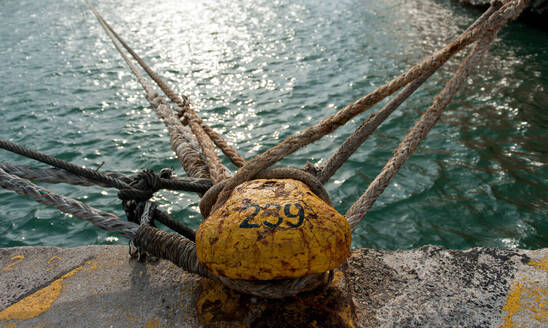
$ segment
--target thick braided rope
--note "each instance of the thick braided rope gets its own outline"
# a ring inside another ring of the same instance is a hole
[[[183,126],[179,119],[174,114],[165,100],[159,95],[155,93],[151,95],[147,95],[147,99],[167,128],[170,136],[170,141],[172,149],[178,158],[188,176],[199,178],[210,178],[209,169],[205,163],[205,159],[201,153],[195,137],[189,129]]]
[[[180,99],[163,81],[125,42],[110,26],[95,10],[94,12],[95,13],[102,25],[109,34],[109,36],[114,36],[130,53],[147,73],[157,84],[167,96],[185,111],[193,113],[198,118],[197,114],[189,108],[187,104]],[[223,168],[220,160],[214,150],[212,150],[210,145],[212,141],[199,124],[190,124],[191,129],[202,148],[205,159],[205,162],[208,168],[211,179],[215,182],[217,182],[223,179],[224,168]],[[120,51],[119,47],[116,48]]]
[[[380,173],[368,187],[364,194],[352,205],[345,215],[353,231],[356,228],[360,221],[389,183],[393,176],[395,176],[401,167],[414,151],[430,130],[440,118],[442,112],[462,85],[472,69],[473,69],[494,38],[496,31],[489,31],[478,43],[464,61],[455,74],[448,82],[442,91],[436,97],[432,105],[421,117],[416,123],[395,151],[393,156],[387,163]]]
[[[376,113],[372,114],[365,120],[359,126],[332,155],[315,175],[322,183],[326,183],[333,175],[377,128],[393,112],[412,94],[438,69],[433,68],[422,75],[414,81],[409,84],[404,88]],[[496,2],[491,5],[465,32],[469,31],[484,23],[493,13],[501,7],[502,3]]]
[[[162,231],[149,226],[139,226],[134,243],[136,247],[147,252],[152,255],[163,259],[167,259],[184,270],[208,278],[218,280],[227,286],[241,292],[267,298],[281,298],[295,295],[302,292],[312,290],[326,285],[332,280],[332,273],[313,274],[302,278],[265,281],[253,281],[233,279],[217,276],[211,273],[197,258],[195,243],[182,236]]]
[[[15,144],[12,144],[18,148],[26,151],[17,152],[22,155],[28,154],[29,151],[37,155],[33,157],[53,159],[57,161],[46,161],[60,165],[56,168],[39,169],[30,167],[23,165],[14,165],[7,163],[0,163],[0,168],[4,169],[7,173],[29,180],[56,184],[57,183],[66,183],[76,185],[88,186],[95,185],[129,191],[138,194],[143,192],[130,185],[137,176],[128,176],[120,173],[112,172],[104,172],[99,173],[94,170],[90,170],[26,148]],[[206,192],[212,185],[211,181],[206,179],[192,178],[158,178],[158,189],[179,190],[197,192]],[[100,177],[105,177],[110,178],[100,180],[89,178],[79,173],[84,172],[84,173],[91,172],[94,174],[98,173]],[[62,167],[71,167],[66,164],[70,164],[79,169],[72,172],[65,169]],[[111,181],[120,182],[114,185]],[[0,145],[2,140],[0,138]]]
[[[215,146],[211,140],[207,135],[199,123],[192,119],[188,119],[189,125],[192,131],[196,137],[201,147],[206,160],[208,166],[211,179],[215,184],[229,177],[226,173],[224,168],[220,160],[215,151]]]
[[[348,159],[367,139],[386,118],[394,111],[417,89],[435,72],[434,68],[408,85],[397,94],[393,99],[377,112],[372,114],[364,121],[360,125],[343,143],[332,155],[321,168],[316,176],[322,183],[326,183],[333,175]]]
[[[152,87],[147,83],[144,77],[130,60],[120,47],[111,31],[108,28],[105,22],[89,1],[86,1],[88,5],[111,40],[113,44],[120,54],[145,91],[146,98],[168,129],[171,146],[186,172],[190,177],[205,178],[209,178],[209,171],[204,162],[204,159],[195,146],[194,138],[183,125],[167,104],[165,100],[153,91]]]
[[[0,163],[0,168],[7,172],[8,174],[15,175],[23,179],[47,183],[53,184],[64,183],[75,185],[86,186],[98,185],[104,187],[111,188],[112,185],[99,181],[86,178],[67,171],[63,169],[53,168],[48,168],[42,169],[34,168],[24,165],[15,165],[7,163]],[[128,184],[132,182],[133,178],[124,174],[113,172],[103,172],[104,175],[112,177],[116,179],[121,180]]]
[[[35,185],[14,175],[11,175],[2,169],[0,169],[0,185],[1,187],[32,198],[38,202],[55,207],[65,213],[71,214],[80,219],[90,222],[95,226],[108,231],[118,232],[127,238],[132,239],[135,237],[138,228],[138,224],[122,220],[114,215],[93,208],[83,203],[57,194],[47,189]]]
[[[227,142],[224,138],[213,130],[210,126],[205,124],[202,122],[198,121],[201,125],[203,129],[209,136],[215,145],[220,148],[220,149],[231,161],[235,165],[239,168],[243,166],[247,163],[240,154],[231,146]]]
[[[270,166],[290,154],[306,145],[311,143],[330,133],[354,117],[425,73],[442,65],[453,55],[478,39],[485,31],[499,26],[518,14],[524,5],[524,0],[517,0],[507,2],[484,23],[469,31],[462,34],[457,39],[396,78],[341,110],[336,114],[328,117],[317,124],[287,138],[279,144],[273,147],[249,161],[231,178],[219,196],[219,199],[227,199],[232,189],[243,182],[248,180],[260,170]]]
[[[188,102],[183,100],[162,80],[160,76],[155,73],[144,61],[113,29],[92,6],[88,1],[88,4],[92,9],[97,17],[102,23],[101,25],[110,31],[113,35],[156,83],[160,88],[168,97],[171,100],[179,106],[183,113],[188,115],[199,124],[199,129],[205,132],[206,139],[213,139],[213,141],[230,160],[236,165],[241,164],[245,162],[243,159],[221,136],[208,126],[205,130],[202,125],[206,126],[195,111],[189,106]],[[222,171],[221,166],[216,169]],[[209,136],[214,134],[214,137]],[[214,160],[211,165],[214,165]]]

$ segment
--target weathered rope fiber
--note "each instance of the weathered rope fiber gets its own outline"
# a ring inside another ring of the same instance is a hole
[[[181,123],[180,121],[163,98],[153,91],[153,88],[149,85],[144,77],[123,51],[112,33],[108,28],[106,23],[96,11],[94,7],[87,1],[88,5],[120,54],[145,91],[147,99],[159,117],[167,127],[170,138],[171,146],[182,165],[185,171],[190,177],[203,178],[209,178],[209,170],[205,164],[205,160],[200,152],[199,147],[195,138]]]
[[[134,241],[135,246],[145,251],[154,256],[170,261],[184,270],[205,277],[213,277],[204,265],[199,262],[196,253],[195,243],[182,236],[162,231],[149,226],[140,226],[137,232]]]
[[[57,194],[47,189],[35,185],[25,180],[13,175],[11,175],[2,169],[0,169],[0,185],[1,187],[32,198],[38,202],[55,207],[65,213],[71,214],[80,219],[87,221],[100,228],[109,231],[118,232],[127,238],[133,239],[137,233],[138,225],[134,223],[122,220],[112,214],[95,209],[83,203]]]
[[[144,61],[112,28],[88,1],[88,4],[98,19],[102,22],[102,26],[109,30],[112,34],[132,56],[154,81],[167,96],[171,100],[179,106],[183,114],[189,115],[191,119],[195,121],[198,125],[193,128],[193,132],[196,133],[195,130],[202,131],[207,135],[207,139],[212,140],[221,150],[235,165],[239,167],[243,165],[245,161],[221,136],[208,126],[205,128],[202,126],[206,126],[196,112],[189,106],[188,101],[182,99],[174,92],[169,87]],[[219,167],[218,172],[222,171]]]
[[[86,178],[62,169],[56,168],[35,168],[24,165],[15,165],[8,163],[0,163],[0,168],[7,172],[8,174],[15,175],[23,179],[52,184],[64,183],[68,184],[84,186],[90,186],[97,185],[103,187],[111,188],[113,187],[109,184]],[[133,181],[133,177],[114,172],[101,172],[105,175],[122,181],[128,184]]]
[[[390,94],[443,64],[453,54],[479,39],[481,40],[457,72],[456,77],[464,71],[467,75],[494,36],[495,32],[485,32],[498,28],[510,18],[516,15],[522,1],[508,1],[484,23],[462,35],[459,39],[402,75],[334,115],[324,120],[314,127],[305,130],[285,140],[277,146],[258,156],[240,169],[235,177],[212,188],[220,190],[216,204],[227,198],[233,187],[253,177],[259,172],[299,148],[322,137]],[[235,280],[214,276],[198,261],[194,243],[183,237],[162,232],[150,227],[144,226],[138,230],[137,243],[152,254],[169,260],[180,266],[185,270],[222,281],[225,285],[238,290],[260,296],[277,298],[291,295],[320,286],[330,279],[328,274],[313,275],[297,279],[290,279],[282,281],[253,281]],[[415,129],[402,141],[403,149],[397,151],[395,157],[400,155],[408,157],[439,118],[439,113],[447,104],[456,90],[462,85],[462,80],[457,85],[453,81],[459,79],[454,77],[436,99],[434,103],[418,122]],[[394,175],[403,163],[390,166],[390,174]],[[426,116],[425,123],[421,123]]]
[[[7,173],[24,179],[53,184],[60,183],[65,183],[86,186],[99,185],[105,187],[112,187],[110,185],[88,179],[61,169],[56,168],[38,169],[22,165],[14,165],[6,163],[0,163],[0,168]],[[157,208],[153,212],[153,217],[156,221],[160,222],[169,228],[189,239],[194,241],[195,237],[195,232],[170,216]],[[128,176],[118,173],[109,172],[111,173],[102,173],[121,180],[129,184],[134,181],[135,177]],[[209,180],[199,179],[211,186]]]
[[[95,170],[88,169],[56,158],[30,149],[8,141],[0,139],[0,148],[28,157],[66,171],[95,182],[104,186],[113,187],[125,192],[135,199],[147,199],[151,197],[150,191],[136,189],[126,182],[127,178],[122,179],[118,179],[119,174],[104,174]],[[158,189],[183,190],[181,191],[206,192],[211,186],[211,182],[205,179],[184,178],[174,179],[165,179],[157,177]],[[18,170],[22,173],[22,167]],[[67,174],[65,178],[69,177]]]
[[[396,78],[341,110],[337,114],[330,116],[318,123],[285,139],[285,140],[249,161],[231,178],[219,195],[219,199],[227,199],[232,189],[255,175],[258,171],[272,165],[286,156],[332,132],[336,129],[381,100],[398,90],[425,73],[442,65],[454,54],[477,40],[488,30],[501,26],[520,12],[524,5],[524,0],[507,1],[499,10],[493,13],[486,22],[469,31],[462,34],[457,39]]]
[[[153,216],[154,220],[159,222],[163,224],[169,228],[177,233],[193,242],[195,241],[195,231],[192,229],[184,225],[180,222],[174,219],[168,214],[158,209],[154,209]]]
[[[494,38],[498,29],[487,32],[486,34],[473,49],[454,75],[441,92],[436,97],[432,105],[421,117],[416,123],[395,151],[393,156],[387,163],[380,173],[369,186],[365,192],[350,208],[345,215],[353,231],[369,209],[387,186],[392,178],[411,155],[430,130],[439,119],[444,108],[448,105],[452,98],[459,89],[471,71],[479,61],[482,56]]]
[[[2,139],[0,139],[0,147],[11,152],[39,161],[84,177],[119,189],[127,188],[131,188],[128,184],[111,176],[105,175],[97,171],[84,168],[73,164],[30,149]]]
[[[368,116],[360,125],[343,143],[333,154],[320,169],[316,176],[322,183],[326,183],[333,175],[348,159],[367,139],[386,118],[394,111],[436,71],[432,69],[408,85],[403,89],[380,110]]]
[[[348,159],[367,139],[386,118],[393,112],[412,94],[439,68],[433,68],[425,73],[405,87],[395,96],[381,109],[375,113],[368,116],[356,130],[344,142],[332,155],[315,175],[322,183],[326,183],[333,175]],[[491,15],[503,5],[498,2],[492,4],[474,23],[464,31],[467,32],[486,22]]]

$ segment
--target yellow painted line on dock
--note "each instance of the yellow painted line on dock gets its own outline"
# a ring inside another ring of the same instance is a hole
[[[92,271],[96,266],[95,262],[88,261],[83,265],[79,266],[70,271],[54,281],[47,286],[24,298],[18,302],[0,311],[0,321],[19,320],[25,320],[33,318],[49,310],[52,304],[60,295],[64,286],[63,284],[64,280],[69,278],[81,270],[86,266]],[[12,322],[3,327],[15,327],[16,323]]]

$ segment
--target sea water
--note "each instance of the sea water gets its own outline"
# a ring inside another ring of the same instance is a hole
[[[482,13],[449,0],[324,1],[302,0],[253,1],[233,0],[107,1],[92,1],[107,20],[177,93],[188,95],[198,114],[248,160],[302,129],[311,126],[403,72],[456,37]],[[548,33],[519,23],[509,23],[499,35],[486,56],[445,111],[442,118],[371,209],[353,234],[353,246],[383,249],[406,249],[431,244],[458,249],[480,246],[533,248],[548,247],[548,133]],[[173,168],[178,176],[185,176],[171,149],[166,129],[144,98],[145,94],[83,1],[61,0],[5,0],[0,2],[0,137],[89,168],[130,173],[145,169]],[[465,55],[460,54],[449,62],[395,112],[325,185],[338,211],[344,213],[378,174],[414,121],[424,112]],[[0,247],[42,245],[67,247],[94,244],[124,244],[127,240],[10,191],[0,190]],[[284,159],[279,165],[301,167],[307,162],[318,163],[326,159],[367,116],[366,112],[333,133]],[[44,185],[54,191],[124,218],[122,207],[114,189],[60,185]],[[165,211],[195,229],[202,220],[198,210],[199,196],[187,192],[161,191],[152,199]],[[0,161],[43,167],[40,163],[0,150]],[[225,159],[227,167],[236,169]]]

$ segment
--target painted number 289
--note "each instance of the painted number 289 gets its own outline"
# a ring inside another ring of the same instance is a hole
[[[263,221],[262,224],[270,228],[276,228],[285,223],[285,226],[292,228],[296,228],[302,225],[304,221],[304,210],[301,204],[297,203],[288,203],[283,206],[283,213],[285,217],[281,217],[279,213],[282,207],[280,204],[270,203],[265,205],[263,209],[266,210],[270,208],[274,208],[276,209],[275,213],[278,220],[275,224],[267,221]],[[243,220],[240,225],[240,228],[258,228],[262,225],[254,223],[249,222],[256,217],[259,213],[261,211],[261,207],[259,205],[250,203],[242,207],[242,210],[245,210],[249,208],[254,208],[254,212]],[[297,213],[292,213],[292,206],[297,209]],[[293,219],[297,220],[288,220],[288,218]]]

